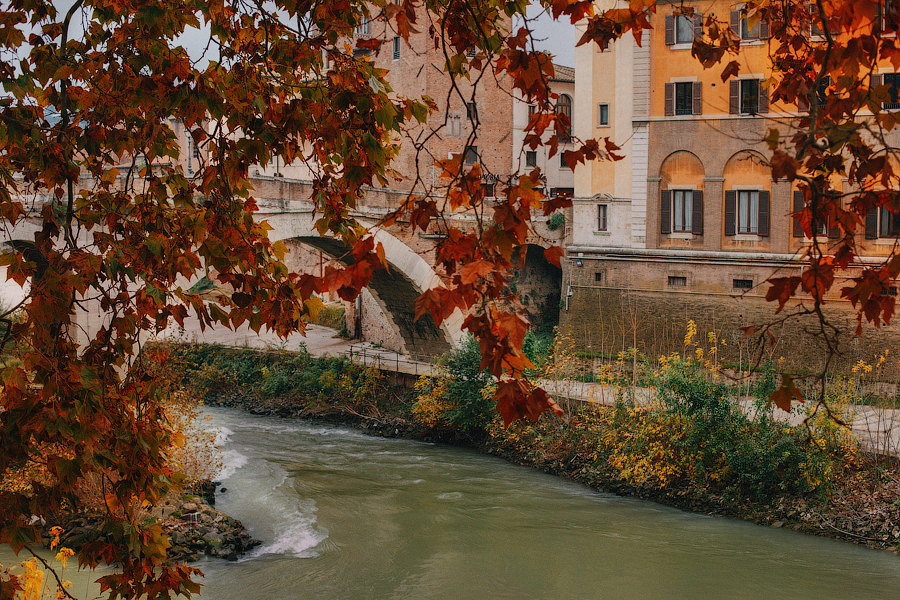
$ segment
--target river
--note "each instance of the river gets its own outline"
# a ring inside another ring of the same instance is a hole
[[[697,515],[643,501],[596,492],[581,485],[467,450],[406,440],[375,438],[347,428],[256,416],[232,409],[207,409],[223,443],[225,467],[216,507],[241,520],[263,544],[237,563],[208,559],[196,563],[204,572],[202,600],[427,600],[616,600],[711,600],[787,598],[793,600],[900,599],[900,559],[895,555],[781,529],[766,528],[735,520]],[[85,579],[69,575],[78,598],[91,598]],[[0,554],[0,561],[12,562],[11,557]]]
[[[900,559],[895,555],[784,530],[688,513],[651,503],[597,492],[565,480],[464,449],[401,440],[370,437],[352,429],[256,416],[225,409],[210,409],[214,424],[222,433],[226,465],[217,507],[242,521],[264,544],[237,564],[206,559],[197,565],[206,572],[202,597],[207,600],[268,599],[581,599],[808,599],[900,599]]]

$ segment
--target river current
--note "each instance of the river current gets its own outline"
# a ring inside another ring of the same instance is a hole
[[[401,440],[370,437],[352,429],[256,416],[225,409],[211,409],[212,423],[221,433],[226,465],[217,507],[243,522],[263,545],[236,564],[206,559],[197,565],[206,572],[202,597],[207,600],[268,599],[580,599],[864,599],[900,599],[900,559],[895,555],[790,531],[688,513],[651,503],[597,492],[578,484],[464,449]]]
[[[896,555],[782,529],[767,528],[735,520],[692,514],[656,504],[597,492],[572,482],[467,450],[406,440],[373,438],[353,429],[257,416],[232,409],[207,409],[222,444],[225,465],[217,507],[241,521],[262,545],[236,563],[207,558],[195,564],[204,571],[202,600],[627,600],[805,600],[900,599],[900,558]],[[96,593],[82,573],[67,573],[78,599],[89,599]],[[7,550],[0,552],[0,562],[15,562]]]

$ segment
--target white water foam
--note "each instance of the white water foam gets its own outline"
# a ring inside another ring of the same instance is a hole
[[[267,554],[275,554],[292,555],[302,558],[311,558],[319,555],[315,548],[328,538],[328,532],[316,528],[316,519],[314,515],[304,514],[298,511],[294,511],[284,515],[285,523],[281,525],[275,538],[271,543],[261,545],[248,555],[247,560]]]
[[[217,481],[224,481],[231,477],[238,470],[247,464],[249,458],[245,455],[240,453],[235,450],[229,449],[222,452],[222,459],[223,467],[216,477]]]

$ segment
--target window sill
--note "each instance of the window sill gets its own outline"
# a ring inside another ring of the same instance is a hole
[[[896,238],[886,238],[880,237],[876,239],[870,241],[874,241],[875,245],[884,246],[894,246],[900,239]]]
[[[743,234],[737,234],[730,236],[733,240],[738,241],[758,241],[762,238],[757,234],[749,234],[745,233]]]
[[[669,239],[679,239],[690,240],[695,237],[693,233],[689,232],[675,232],[668,234]]]
[[[693,42],[680,42],[682,43],[677,43],[669,45],[668,48],[671,50],[691,50],[693,46]]]
[[[595,236],[611,236],[612,231],[606,230],[593,230],[592,233]]]

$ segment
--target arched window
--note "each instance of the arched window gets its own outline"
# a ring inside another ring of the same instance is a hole
[[[566,143],[571,140],[572,130],[572,98],[566,94],[561,94],[557,102],[556,112],[560,115],[565,115],[569,122],[569,125],[566,131],[560,132],[559,137],[561,142]]]

